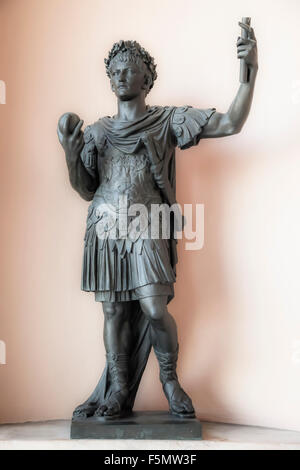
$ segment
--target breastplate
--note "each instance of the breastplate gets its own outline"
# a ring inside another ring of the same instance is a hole
[[[151,204],[162,204],[162,199],[159,189],[156,184],[150,168],[150,162],[145,148],[134,154],[124,153],[109,144],[103,154],[99,157],[98,162],[100,180],[100,184],[95,194],[88,219],[89,219],[88,225],[96,223],[96,232],[99,238],[107,237],[119,239],[124,237],[125,232],[128,238],[133,242],[139,238],[141,234],[147,231],[150,223]],[[125,211],[127,214],[126,227],[122,227],[123,236],[120,236],[120,221]],[[135,204],[142,204],[144,207],[142,211],[138,212],[139,210]],[[135,230],[138,225],[139,231]],[[131,212],[129,209],[131,205]]]
[[[120,196],[124,200],[126,197],[128,205],[137,204],[143,204],[148,206],[152,203],[161,203],[162,201],[158,187],[157,187],[150,168],[150,162],[145,148],[134,154],[124,153],[109,144],[103,156],[99,158],[100,185],[95,195],[96,198],[100,198],[113,205],[118,205]]]

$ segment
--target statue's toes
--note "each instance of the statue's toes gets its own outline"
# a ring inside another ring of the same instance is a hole
[[[85,419],[92,416],[97,408],[97,406],[95,405],[80,405],[74,410],[73,414],[73,418],[78,419]]]
[[[101,405],[103,406],[98,407],[94,414],[95,417],[102,417],[107,408],[105,405]]]
[[[179,402],[181,406],[181,413],[191,414],[194,413],[194,408],[191,400],[188,395],[184,392],[183,393],[181,397],[177,402],[179,406]]]
[[[73,413],[73,419],[86,419],[88,417],[86,411],[84,410],[75,410]]]
[[[73,419],[83,419],[87,418],[87,416],[85,412],[83,411],[74,411],[73,415]]]
[[[191,400],[185,392],[183,392],[183,393],[174,398],[171,403],[171,408],[173,412],[183,415],[190,415],[194,414],[194,410],[193,405]]]
[[[189,414],[191,413],[195,413],[194,408],[190,399],[188,401],[183,403],[184,407],[184,412]]]
[[[104,412],[104,416],[111,416],[118,415],[120,411],[119,408],[119,406],[115,405],[111,405],[113,406],[108,407],[106,411]]]
[[[88,410],[89,408],[85,406],[81,405],[74,410],[73,414],[73,418],[80,419],[86,419],[88,416]]]
[[[193,405],[191,400],[186,394],[185,396],[182,403],[183,403],[184,410],[189,413],[194,411]]]
[[[176,413],[181,413],[185,411],[183,407],[183,404],[181,402],[173,401],[172,400],[171,407],[172,411]]]

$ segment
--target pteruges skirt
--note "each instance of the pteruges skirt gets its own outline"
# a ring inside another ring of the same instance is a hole
[[[95,292],[95,301],[129,301],[156,295],[167,295],[173,297],[174,289],[175,275],[170,262],[169,239],[139,239],[133,242],[127,238],[119,240],[97,237],[95,224],[89,224],[87,228],[85,239],[82,272],[82,290]]]

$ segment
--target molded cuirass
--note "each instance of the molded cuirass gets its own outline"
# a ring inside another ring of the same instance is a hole
[[[108,144],[99,159],[99,164],[100,184],[94,196],[93,207],[94,217],[97,221],[97,232],[98,236],[103,236],[104,232],[111,232],[116,225],[121,213],[127,210],[128,217],[127,222],[128,224],[135,219],[135,226],[128,227],[127,236],[133,241],[141,235],[148,227],[150,222],[151,204],[162,204],[162,198],[151,171],[149,158],[146,149],[142,147],[136,154],[127,154]],[[137,206],[133,207],[134,204],[141,204],[145,207],[142,213],[136,212]],[[140,225],[138,233],[134,227],[139,224]],[[113,237],[119,238],[119,230]],[[134,211],[130,214],[130,207]]]

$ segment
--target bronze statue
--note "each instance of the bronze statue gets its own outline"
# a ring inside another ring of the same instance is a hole
[[[140,216],[131,216],[128,220],[144,227],[132,232],[127,226],[122,233],[118,224],[120,217],[118,202],[121,197],[126,197],[127,208],[134,204],[144,204],[149,210],[152,204],[176,205],[175,184],[175,147],[185,149],[198,144],[201,138],[212,138],[232,135],[241,131],[250,109],[258,66],[256,41],[253,29],[247,22],[239,24],[247,34],[237,40],[237,58],[243,59],[246,75],[228,112],[223,114],[213,109],[196,109],[190,106],[178,107],[147,106],[145,100],[157,77],[156,66],[152,57],[135,41],[121,41],[114,44],[105,63],[112,90],[117,97],[118,111],[114,117],[104,117],[81,131],[83,122],[75,114],[67,113],[59,120],[58,135],[65,152],[71,185],[84,200],[91,201],[88,211],[82,274],[82,290],[95,292],[95,301],[102,302],[105,317],[104,330],[104,340],[107,360],[105,369],[95,390],[87,401],[75,409],[72,419],[83,419],[94,416],[110,419],[120,418],[131,412],[139,384],[152,346],[158,359],[163,390],[169,403],[169,413],[182,418],[193,418],[195,414],[191,399],[179,384],[176,372],[178,349],[176,324],[166,307],[174,295],[174,283],[176,279],[176,256],[175,217],[171,220],[171,230],[169,238],[142,236],[142,232],[151,228],[151,216],[145,221]]]

